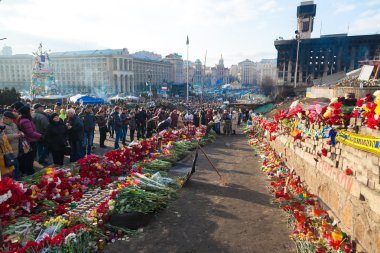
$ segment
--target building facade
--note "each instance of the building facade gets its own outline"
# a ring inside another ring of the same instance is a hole
[[[277,84],[278,82],[277,64],[277,60],[275,59],[264,59],[257,63],[257,72],[256,70],[257,76],[257,84],[261,86],[262,85],[264,85],[269,84],[264,82],[269,82],[272,84]]]
[[[193,81],[194,84],[202,84],[203,80],[204,70],[202,63],[199,59],[197,59],[194,64],[194,68]]]
[[[250,60],[247,59],[239,63],[238,64],[238,68],[240,79],[241,84],[246,85],[253,85],[257,84],[257,63],[254,62]]]
[[[0,55],[0,88],[9,87],[15,87],[19,91],[28,91],[30,86],[31,80],[32,70],[34,58],[32,55],[23,55]]]
[[[171,63],[161,60],[156,60],[144,59],[135,57],[133,60],[133,71],[135,80],[136,90],[139,92],[146,91],[150,89],[159,85],[164,85],[173,82],[173,66]]]
[[[127,49],[117,49],[113,50],[109,49],[108,50],[76,51],[55,53],[49,54],[54,64],[54,70],[56,75],[57,83],[63,93],[77,92],[88,93],[92,93],[98,95],[108,95],[120,93],[133,94],[135,89],[133,70],[133,60]]]
[[[184,80],[186,80],[186,76],[185,76],[183,71],[184,63],[181,55],[180,55],[176,53],[172,53],[172,54],[167,55],[164,60],[172,64],[173,65],[172,74],[173,83],[178,84],[184,83]]]
[[[277,60],[278,76],[279,82],[285,85],[311,84],[314,79],[322,79],[330,75],[340,72],[347,72],[360,68],[359,61],[366,60],[373,60],[380,56],[380,35],[376,34],[372,35],[349,36],[346,34],[324,35],[319,38],[310,38],[310,34],[313,30],[310,26],[315,15],[316,7],[311,0],[299,6],[297,13],[298,20],[297,25],[298,29],[296,39],[287,40],[281,39],[274,40],[274,45],[277,50]]]
[[[211,68],[212,74],[211,85],[222,85],[228,83],[228,81],[229,69],[224,67],[224,61],[222,55],[221,57],[218,64],[215,67]]]

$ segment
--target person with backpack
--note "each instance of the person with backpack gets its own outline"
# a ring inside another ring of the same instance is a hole
[[[91,154],[92,147],[96,123],[96,119],[94,114],[92,110],[92,105],[88,104],[83,112],[79,114],[79,118],[82,120],[84,129],[83,146],[85,152],[85,156],[87,153],[87,155]]]

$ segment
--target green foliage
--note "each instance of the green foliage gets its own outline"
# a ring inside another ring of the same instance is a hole
[[[3,89],[0,89],[0,100],[1,105],[10,105],[14,103],[15,102],[20,100],[21,94],[18,92],[17,92],[15,88],[8,89],[10,88],[7,87]]]

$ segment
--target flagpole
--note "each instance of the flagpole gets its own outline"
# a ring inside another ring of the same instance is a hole
[[[189,95],[189,39],[187,35],[187,44],[186,42],[187,46],[187,76],[186,81],[187,79],[186,83],[187,85],[186,88],[187,86],[186,100],[188,103]]]

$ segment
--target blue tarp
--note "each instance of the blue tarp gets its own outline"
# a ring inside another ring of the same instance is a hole
[[[103,104],[104,102],[104,100],[100,98],[95,98],[88,96],[81,96],[83,97],[79,97],[75,102],[75,103],[86,104]]]

